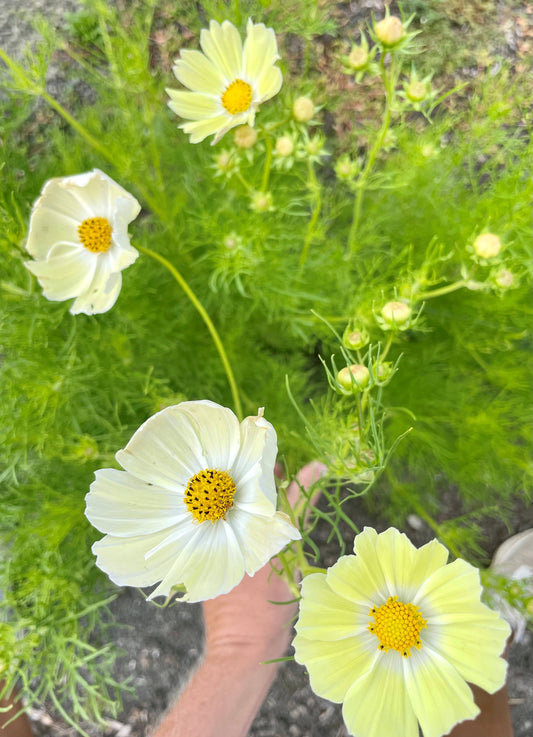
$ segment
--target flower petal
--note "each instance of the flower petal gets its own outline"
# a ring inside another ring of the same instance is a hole
[[[196,50],[182,50],[180,53],[181,58],[177,60],[173,69],[175,76],[183,85],[191,90],[217,96],[220,99],[226,85],[224,77],[220,70],[203,54]],[[167,90],[168,94],[171,94],[171,90]]]
[[[200,44],[205,55],[224,75],[227,83],[233,81],[242,74],[242,45],[240,36],[234,25],[228,21],[224,21],[220,26],[216,21],[212,20],[208,30],[204,29],[201,31]]]
[[[247,34],[244,46],[243,55],[243,68],[244,76],[249,80],[257,80],[280,58],[278,52],[276,38],[274,31],[270,28],[267,29],[263,23],[255,24],[249,19],[247,26]]]
[[[55,248],[55,253],[51,253],[48,260],[25,262],[25,267],[35,275],[43,289],[44,296],[51,301],[60,301],[68,299],[88,289],[94,277],[97,267],[97,260],[95,256],[82,247],[63,245],[62,249]]]
[[[116,453],[116,459],[124,469],[134,476],[146,482],[158,485],[164,488],[183,493],[189,479],[201,470],[208,466],[196,428],[191,424],[189,416],[180,410],[184,403],[163,410],[150,418],[136,431],[124,449]]]
[[[96,471],[95,478],[86,497],[87,506],[85,513],[92,525],[102,532],[118,537],[130,537],[146,535],[164,530],[185,520],[190,521],[190,514],[186,509],[181,495],[158,486],[150,485],[132,476],[127,472],[114,469],[101,469]]]
[[[410,580],[412,571],[415,561],[416,549],[406,535],[391,527],[376,537],[375,543],[375,554],[388,585],[390,595],[398,595],[401,601],[405,601],[407,591],[414,591]],[[361,543],[357,542],[359,551]]]
[[[301,590],[302,599],[300,603],[300,612],[296,628],[297,632],[307,639],[323,641],[339,640],[355,636],[364,633],[369,622],[368,610],[366,607],[364,613],[350,601],[334,592],[328,584],[325,574],[317,573],[306,576],[302,581]],[[378,650],[374,644],[373,651]]]
[[[208,400],[184,402],[179,405],[179,411],[185,415],[194,429],[200,441],[207,464],[207,468],[232,471],[234,462],[239,451],[240,441],[239,423],[234,413],[229,409]]]
[[[184,123],[179,126],[186,134],[190,135],[190,143],[198,143],[202,141],[208,136],[212,134],[216,134],[216,139],[213,143],[217,141],[229,130],[233,127],[241,124],[240,121],[233,121],[229,114],[220,114],[220,115],[200,121],[195,121]],[[237,118],[241,116],[233,116]]]
[[[334,641],[325,641],[311,640],[298,633],[292,642],[295,652],[295,660],[304,665],[308,671],[312,689],[318,695],[338,703],[343,701],[347,692],[361,673],[371,670],[379,653],[376,649],[372,655],[365,647],[364,642],[357,638],[352,638]]]
[[[372,669],[357,680],[348,691],[345,697],[343,707],[343,718],[350,732],[360,737],[383,737],[383,735],[401,735],[401,737],[418,737],[418,726],[416,717],[411,705],[403,674],[402,659],[396,652],[380,653]]]
[[[273,67],[266,68],[256,82],[255,85],[257,96],[257,103],[262,103],[270,99],[278,93],[281,87],[283,78],[281,71],[278,67],[272,66]]]
[[[406,686],[410,701],[423,731],[424,737],[439,737],[448,733],[456,723],[473,718],[479,713],[479,708],[475,705],[471,690],[455,668],[428,646],[424,645],[421,651],[413,651],[410,658],[402,659]]]
[[[171,99],[167,104],[175,113],[184,118],[194,121],[202,120],[220,115],[221,111],[221,107],[220,102],[211,95],[201,92],[179,91],[167,88],[167,92]]]
[[[246,417],[240,424],[240,447],[232,467],[232,475],[237,486],[237,493],[235,499],[235,503],[242,508],[250,511],[262,509],[264,514],[270,515],[275,511],[277,498],[277,494],[274,475],[274,469],[277,453],[277,437],[274,428],[263,416]]]
[[[352,556],[342,556],[327,572],[327,580],[332,589],[339,595],[359,606],[359,610],[368,612],[373,605],[387,599],[389,595],[385,580],[379,568],[377,577],[374,571],[371,573],[361,558]]]
[[[481,588],[478,570],[463,560],[458,559],[453,562],[434,571],[420,587],[413,600],[414,604],[420,607],[425,618],[434,617],[439,621],[446,622],[451,615],[468,611],[468,603],[480,602]]]
[[[83,313],[87,315],[100,314],[105,312],[112,308],[116,301],[120,292],[122,281],[122,277],[120,272],[110,274],[98,265],[92,281],[87,290],[79,295],[69,310],[72,315]]]
[[[300,533],[292,524],[287,516],[280,511],[268,517],[251,514],[234,507],[226,515],[226,521],[231,527],[238,543],[244,560],[245,571],[248,575],[252,575],[265,565],[271,558],[293,540],[301,539]]]
[[[71,216],[58,211],[56,209],[41,205],[35,205],[31,216],[28,236],[25,248],[36,259],[46,260],[50,250],[56,243],[67,243],[73,246],[79,247],[80,243],[77,230],[81,221]]]

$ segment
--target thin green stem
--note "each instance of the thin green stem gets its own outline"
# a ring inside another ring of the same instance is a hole
[[[267,191],[270,172],[272,161],[272,156],[273,142],[271,137],[267,136],[265,139],[266,149],[266,155],[261,188],[262,193]]]
[[[187,282],[175,266],[164,257],[148,248],[136,245],[137,249],[161,263],[171,274],[183,290],[203,320],[210,333],[221,359],[228,381],[232,395],[235,412],[240,420],[243,418],[242,408],[239,393],[232,369],[230,364],[222,341],[214,325],[204,307],[196,296]]]
[[[380,356],[380,361],[384,361],[391,347],[393,340],[393,332],[391,331],[390,330],[389,335],[383,352]]]
[[[422,301],[447,294],[455,291],[464,287],[468,284],[470,280],[463,279],[456,282],[434,290],[417,295],[417,299]]]
[[[391,122],[391,113],[393,93],[394,87],[392,69],[389,75],[384,66],[385,54],[382,54],[380,61],[380,69],[385,91],[385,109],[382,123],[373,146],[370,152],[365,166],[357,182],[357,189],[354,202],[354,206],[352,220],[348,240],[349,249],[352,254],[356,252],[357,248],[356,239],[361,216],[362,203],[365,190],[365,186],[378,154],[382,147]]]
[[[308,173],[309,179],[308,186],[315,200],[313,213],[308,225],[303,248],[300,257],[299,266],[301,272],[306,262],[311,242],[314,236],[316,226],[320,213],[322,201],[321,200],[321,189],[316,176],[314,165],[311,159],[308,159]]]

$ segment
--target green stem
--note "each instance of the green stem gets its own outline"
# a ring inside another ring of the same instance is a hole
[[[235,412],[240,421],[243,417],[241,403],[238,390],[231,366],[228,359],[223,343],[214,325],[205,309],[192,290],[187,282],[173,264],[164,257],[148,248],[136,245],[137,249],[161,263],[171,274],[183,290],[203,320],[211,335],[221,359],[228,381],[231,390]]]
[[[367,160],[365,167],[362,172],[357,183],[357,190],[354,202],[354,207],[348,242],[349,247],[352,254],[356,252],[356,239],[361,215],[362,203],[365,190],[365,186],[378,154],[384,142],[391,120],[391,110],[393,93],[392,72],[388,75],[384,66],[385,53],[381,55],[380,64],[381,75],[385,89],[385,109],[382,124]]]
[[[384,361],[391,347],[393,340],[393,332],[391,331],[390,330],[389,335],[383,352],[380,356],[380,361]]]
[[[417,300],[425,300],[444,295],[452,292],[464,287],[468,284],[470,280],[463,280],[445,286],[432,291],[427,292],[417,295]]]
[[[314,210],[310,221],[307,230],[303,248],[300,258],[299,265],[300,270],[302,270],[306,262],[310,246],[314,235],[316,224],[320,215],[321,205],[321,189],[316,176],[313,162],[309,158],[308,161],[309,188],[315,199]]]
[[[272,155],[273,143],[271,137],[267,136],[265,139],[266,149],[266,155],[262,181],[261,188],[261,192],[266,192],[268,185],[269,178],[272,160]]]

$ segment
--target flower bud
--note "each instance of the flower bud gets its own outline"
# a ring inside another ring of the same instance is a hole
[[[237,165],[237,159],[232,152],[227,150],[222,150],[219,154],[215,156],[215,167],[218,171],[217,174],[231,174],[232,171],[236,169]]]
[[[306,153],[312,156],[316,156],[320,154],[323,148],[324,144],[324,140],[319,136],[315,136],[307,141],[304,146]]]
[[[374,24],[374,31],[377,38],[384,46],[391,47],[397,44],[404,37],[404,28],[400,19],[395,16],[389,16]]]
[[[503,289],[509,288],[513,286],[514,282],[514,276],[512,272],[506,269],[502,269],[497,272],[494,278],[497,286]]]
[[[361,364],[354,364],[340,370],[337,375],[337,382],[342,388],[350,392],[355,391],[362,391],[368,383],[369,379],[369,371],[367,367]]]
[[[304,123],[312,119],[315,111],[315,106],[313,101],[308,97],[303,96],[297,98],[294,102],[292,110],[293,116],[296,121]]]
[[[284,157],[288,157],[293,153],[294,149],[294,142],[290,136],[286,135],[281,137],[276,140],[275,149],[277,155]]]
[[[413,102],[420,102],[424,100],[427,96],[428,91],[428,87],[426,83],[419,80],[415,80],[410,82],[406,88],[405,92],[409,100]]]
[[[368,63],[369,59],[369,54],[367,50],[362,47],[354,46],[351,51],[348,57],[348,63],[351,68],[356,71],[359,71],[364,69]]]
[[[251,201],[250,205],[251,209],[258,213],[262,213],[273,210],[273,198],[271,192],[266,192],[256,191],[251,196]]]
[[[245,149],[249,149],[253,147],[257,140],[258,135],[255,129],[248,125],[244,125],[237,128],[234,133],[234,140],[236,145],[240,148]]]
[[[411,308],[406,303],[397,301],[391,301],[384,305],[381,311],[381,315],[384,321],[391,327],[399,327],[405,325],[411,316]]]
[[[370,338],[366,330],[354,328],[353,325],[348,325],[343,334],[342,343],[349,350],[358,350],[366,346],[369,342]]]
[[[337,161],[335,165],[335,172],[339,180],[349,181],[354,179],[359,170],[359,163],[351,159],[351,157],[347,154],[343,154]]]
[[[386,362],[381,362],[375,365],[374,370],[375,376],[379,382],[384,382],[391,376],[393,371],[393,367],[391,362],[385,361]]]
[[[498,255],[501,249],[501,243],[499,237],[491,233],[482,233],[474,240],[473,247],[476,255],[482,258],[487,259],[492,258]]]

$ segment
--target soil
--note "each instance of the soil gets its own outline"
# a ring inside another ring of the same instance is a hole
[[[124,653],[116,662],[115,677],[119,682],[128,682],[133,692],[124,698],[122,712],[103,727],[86,726],[91,737],[150,737],[156,723],[201,657],[203,628],[200,604],[182,604],[163,610],[146,603],[138,591],[128,589],[123,591],[110,606],[119,624],[114,630],[114,640]],[[342,737],[347,735],[339,706],[319,698],[311,690],[304,668],[292,661],[280,665],[279,674],[249,733],[250,737]],[[29,22],[35,14],[40,12],[60,24],[66,11],[76,8],[75,0],[2,0],[0,7],[0,45],[10,53],[18,54],[24,43],[36,38]],[[523,641],[512,645],[509,651],[509,698],[516,737],[533,737],[533,633],[527,630]],[[489,5],[497,9],[497,15],[492,22],[492,31],[501,27],[497,49],[520,64],[531,52],[533,29],[533,6],[511,1],[490,3],[479,0],[468,4],[453,2],[453,6],[476,6],[481,13]],[[35,733],[39,737],[73,737],[78,733],[44,705],[29,711]],[[378,19],[383,13],[383,0],[361,0],[337,5],[338,12],[351,13],[349,27],[353,30],[356,21],[370,18],[373,12]],[[493,520],[487,527],[487,553],[489,557],[510,532]],[[411,516],[412,528],[407,530],[414,543],[420,544],[431,538],[430,532],[418,518]],[[517,513],[512,533],[533,526],[533,511],[530,507]],[[360,527],[367,523],[379,526],[360,506],[352,510],[355,520]],[[323,545],[324,564],[333,564],[339,553],[333,546]],[[463,17],[457,31],[467,35],[469,19]],[[318,42],[327,51],[329,41],[325,37]],[[51,87],[58,84],[52,67]]]

